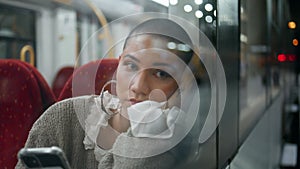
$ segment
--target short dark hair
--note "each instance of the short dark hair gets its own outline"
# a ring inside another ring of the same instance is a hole
[[[186,63],[188,64],[192,58],[194,54],[192,47],[192,41],[189,36],[188,34],[180,25],[173,21],[169,19],[165,18],[157,18],[153,19],[150,19],[143,22],[138,25],[133,29],[131,31],[127,37],[124,43],[123,49],[125,49],[129,39],[140,35],[148,35],[164,39],[175,44],[176,48],[169,48],[169,52],[170,50],[173,54],[174,53]],[[178,45],[180,48],[180,45],[185,48],[178,49]]]

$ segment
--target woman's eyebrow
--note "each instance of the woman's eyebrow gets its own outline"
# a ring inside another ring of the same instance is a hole
[[[168,67],[172,69],[172,70],[176,70],[176,67],[171,64],[163,63],[158,62],[151,64],[154,66],[159,66]]]
[[[132,60],[136,60],[135,61],[140,63],[140,60],[133,56],[134,55],[126,54],[124,57],[124,58],[127,57],[131,58]]]

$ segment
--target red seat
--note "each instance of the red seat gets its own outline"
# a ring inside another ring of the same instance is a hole
[[[57,98],[54,93],[45,79],[37,69],[29,64],[30,63],[24,62],[19,62],[25,65],[33,75],[38,84],[40,93],[41,95],[44,109],[48,108],[51,105],[57,101]]]
[[[118,65],[118,59],[112,58],[105,58],[107,59],[103,59],[95,61],[90,62],[76,69],[72,77],[68,80],[61,93],[58,99],[58,100],[62,100],[64,99],[78,96],[94,94],[99,95],[103,86],[105,83],[113,78],[115,72]]]
[[[2,59],[0,62],[0,130],[0,166],[3,168],[14,168],[17,162],[17,153],[24,145],[28,135],[28,133],[32,125],[45,109],[55,102],[56,100],[52,92],[40,73],[32,66],[22,61],[10,59]]]
[[[56,97],[58,98],[61,92],[67,81],[71,76],[73,74],[74,68],[75,67],[68,66],[66,67],[64,67],[59,70],[54,79],[52,85],[52,90]]]

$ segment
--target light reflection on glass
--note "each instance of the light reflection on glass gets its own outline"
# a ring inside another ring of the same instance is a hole
[[[203,0],[194,0],[195,4],[200,5],[203,3]]]
[[[171,0],[168,2],[172,5],[177,5],[178,4],[178,0]]]
[[[176,49],[176,44],[173,42],[168,42],[167,46],[169,50],[170,49]]]
[[[187,12],[191,12],[192,10],[192,6],[190,5],[185,5],[184,7],[184,11]]]
[[[202,18],[203,16],[203,12],[199,10],[198,9],[195,13],[195,16],[198,18]]]
[[[213,8],[212,4],[208,3],[207,3],[204,8],[205,8],[205,10],[209,12],[213,10]]]
[[[205,17],[206,22],[211,23],[212,23],[213,19],[211,15],[210,17],[209,15]]]

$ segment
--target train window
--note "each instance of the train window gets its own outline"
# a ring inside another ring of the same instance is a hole
[[[267,66],[268,50],[267,41],[268,43],[267,34],[267,24],[264,24],[267,22],[266,17],[258,17],[261,16],[266,16],[266,1],[258,1],[261,4],[257,5],[258,2],[252,3],[248,0],[242,0],[240,10],[240,21],[241,25],[240,30],[240,76],[240,104],[240,142],[248,135],[249,130],[251,130],[252,126],[256,121],[259,116],[263,111],[266,105],[266,95],[268,83],[268,76],[266,68]]]
[[[168,9],[169,14],[173,15],[178,16],[185,19],[190,23],[197,27],[201,32],[205,34],[212,44],[216,47],[216,39],[217,17],[217,4],[215,0],[210,0],[196,1],[192,0],[186,1],[181,1],[171,0]],[[217,145],[217,137],[214,132],[211,137],[204,142],[200,141],[199,148],[199,153],[194,161],[192,159],[189,164],[185,164],[189,168],[199,168],[199,166],[204,166],[204,168],[217,168],[217,152],[218,154]],[[207,127],[205,121],[207,119],[208,113],[210,109],[211,104],[211,100],[215,97],[211,88],[210,77],[205,69],[201,78],[199,87],[200,93],[200,105],[199,114],[200,116],[199,125],[197,126],[198,130],[206,131]],[[194,36],[200,36],[199,34]]]
[[[279,94],[280,88],[283,84],[284,82],[284,78],[283,74],[285,74],[282,68],[281,62],[278,60],[277,56],[278,52],[273,52],[273,54],[270,54],[269,59],[269,71],[268,69],[269,76],[269,80],[268,78],[270,88],[268,93],[268,102],[270,102],[275,99],[278,94]],[[272,0],[272,16],[271,14],[272,20],[272,27],[269,28],[272,34],[270,38],[271,44],[270,44],[272,49],[279,50],[283,47],[281,43],[283,42],[284,36],[282,32],[278,31],[279,26],[280,28],[280,23],[283,23],[282,19],[283,11],[281,8],[284,5],[280,5],[280,2],[277,0]]]
[[[24,46],[29,45],[34,49],[35,43],[35,13],[31,10],[14,7],[12,7],[5,5],[1,5],[0,8],[0,58],[12,58],[19,59],[21,54],[21,50],[22,50]],[[29,62],[30,58],[28,56],[24,59]]]

